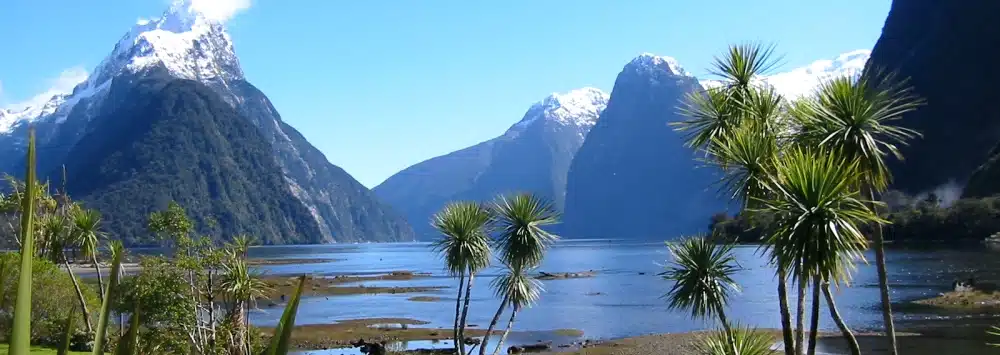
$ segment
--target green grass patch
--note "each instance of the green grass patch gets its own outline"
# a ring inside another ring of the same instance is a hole
[[[46,355],[56,355],[57,351],[56,349],[36,347],[32,347],[29,354]],[[8,353],[8,344],[0,344],[0,353]],[[69,354],[73,354],[82,355],[91,354],[88,352],[69,352]]]

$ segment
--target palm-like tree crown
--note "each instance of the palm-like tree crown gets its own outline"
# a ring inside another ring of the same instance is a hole
[[[466,271],[477,272],[483,269],[489,265],[491,254],[489,243],[489,231],[493,218],[489,210],[480,204],[472,202],[454,202],[447,205],[432,218],[432,225],[444,236],[433,244],[433,248],[445,258],[447,268],[454,276]]]
[[[559,215],[551,203],[534,195],[526,193],[522,193],[509,197],[500,196],[494,204],[493,208],[497,221],[497,229],[499,233],[496,243],[502,261],[515,269],[529,269],[540,264],[547,248],[559,238],[541,228],[558,222]]]
[[[252,236],[240,234],[233,237],[229,245],[236,255],[240,257],[246,257],[248,254],[249,248],[256,243],[256,239]]]
[[[731,244],[716,244],[708,238],[701,236],[689,238],[673,243],[668,243],[668,247],[673,259],[672,265],[662,275],[667,279],[674,281],[674,285],[666,295],[671,309],[689,309],[693,317],[711,317],[717,315],[718,311],[728,303],[731,293],[740,289],[732,277],[738,269]]]
[[[101,218],[100,213],[95,210],[83,209],[73,209],[71,215],[74,231],[79,244],[82,245],[85,254],[89,256],[96,254],[100,244],[100,240],[104,235],[100,230],[100,226]]]
[[[795,147],[786,152],[775,163],[776,175],[769,186],[772,198],[759,199],[763,209],[775,215],[775,228],[767,239],[766,248],[772,248],[772,261],[791,271],[793,277],[803,282],[811,280],[815,277],[836,282],[846,281],[854,260],[863,260],[862,252],[867,246],[867,241],[857,227],[858,225],[884,222],[876,216],[859,195],[857,185],[862,176],[857,160],[845,159],[841,153],[821,148],[810,149]]]
[[[497,297],[502,298],[506,298],[509,304],[514,306],[519,309],[532,306],[539,299],[540,293],[544,290],[541,282],[531,277],[523,267],[508,265],[504,273],[491,281],[491,285]]]
[[[721,85],[704,91],[689,94],[680,109],[681,113],[690,119],[671,123],[679,131],[684,133],[687,146],[704,150],[714,158],[716,163],[727,169],[729,163],[725,156],[715,155],[713,151],[717,145],[724,144],[748,121],[758,127],[757,132],[772,135],[783,130],[777,126],[782,122],[776,118],[782,113],[784,100],[773,88],[759,79],[777,64],[773,57],[773,47],[754,43],[731,46],[726,56],[716,59],[711,73],[721,78]]]
[[[223,291],[237,301],[253,301],[264,296],[269,289],[268,284],[260,278],[260,273],[250,268],[241,256],[230,254],[225,260],[223,264],[223,272],[220,284]]]
[[[813,145],[823,145],[842,152],[849,159],[858,159],[864,174],[862,182],[879,191],[883,190],[892,179],[885,162],[885,155],[892,154],[898,159],[903,159],[898,147],[920,134],[914,130],[892,125],[893,121],[900,119],[902,115],[916,109],[923,103],[903,81],[896,81],[893,75],[879,75],[870,73],[839,77],[823,83],[812,98],[805,100],[792,111],[800,129],[800,138]]]

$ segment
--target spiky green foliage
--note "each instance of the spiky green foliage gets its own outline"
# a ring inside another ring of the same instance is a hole
[[[769,355],[776,354],[771,348],[775,341],[774,337],[769,333],[749,326],[736,325],[732,330],[732,338],[730,338],[724,330],[717,330],[712,332],[700,339],[695,343],[696,353],[700,355]]]
[[[472,202],[454,202],[447,205],[432,218],[432,225],[442,234],[442,238],[433,244],[433,248],[444,256],[446,267],[452,275],[458,275],[470,271],[474,273],[488,266],[491,254],[489,243],[488,230],[493,220],[489,210],[480,204]]]
[[[532,306],[539,298],[540,294],[544,289],[542,283],[530,276],[524,268],[515,266],[506,268],[504,272],[490,282],[496,296],[505,300],[511,305],[519,309]]]
[[[112,300],[116,300],[117,295],[118,283],[121,267],[122,258],[124,257],[124,248],[121,242],[116,240],[111,242],[110,247],[112,259],[112,265],[109,282],[106,287],[104,292],[105,296],[103,300],[95,337],[93,355],[101,355],[106,341],[107,329],[110,321]]]
[[[305,286],[306,275],[300,276],[298,285],[294,293],[287,304],[283,314],[268,345],[261,355],[284,355],[288,354],[290,347],[290,342],[291,334],[293,330],[298,307],[303,287]]]
[[[513,268],[529,269],[540,264],[548,247],[557,240],[557,236],[546,231],[542,227],[558,223],[559,214],[550,202],[529,193],[521,193],[511,197],[501,196],[494,202],[493,209],[497,219],[497,229],[499,233],[496,243],[500,259],[506,264]]]
[[[71,215],[74,231],[79,242],[86,256],[92,257],[97,255],[101,240],[104,236],[104,233],[100,231],[101,216],[99,212],[95,210],[85,209],[72,209]]]
[[[61,342],[57,351],[57,355],[67,355],[72,342],[72,339],[75,328],[76,308],[77,307],[73,307],[67,317],[65,322],[64,331]]]
[[[723,79],[726,87],[735,88],[748,88],[756,83],[753,82],[776,67],[777,63],[774,52],[774,46],[756,42],[749,42],[731,46],[724,56],[715,58],[710,73]]]
[[[249,235],[241,234],[233,237],[231,241],[227,243],[228,247],[244,259],[248,257],[249,248],[254,245],[257,241],[255,237]]]
[[[740,289],[732,277],[738,270],[732,244],[716,244],[709,238],[698,236],[684,239],[678,242],[668,243],[668,248],[673,259],[671,265],[662,275],[667,279],[674,281],[674,285],[664,297],[668,299],[670,309],[690,310],[692,317],[701,318],[718,316],[733,293]]]
[[[761,128],[753,124],[747,123],[733,130],[726,138],[719,141],[709,148],[709,152],[717,161],[720,167],[724,168],[725,174],[721,181],[723,191],[729,193],[733,199],[746,206],[751,201],[751,197],[763,197],[767,192],[766,184],[773,171],[773,161],[778,156],[779,150],[776,136],[772,134],[761,134]]]
[[[14,317],[10,339],[9,355],[28,355],[30,349],[32,300],[32,263],[35,250],[34,245],[34,225],[36,182],[36,159],[35,134],[33,126],[29,131],[25,180],[26,181],[25,196],[22,200],[20,215],[21,223],[20,233],[21,245],[21,261],[17,292],[17,297],[15,301]]]
[[[865,74],[839,77],[823,83],[812,98],[804,100],[791,111],[801,130],[799,136],[809,144],[826,146],[840,151],[849,159],[858,159],[864,174],[864,183],[880,192],[891,182],[891,175],[884,160],[890,153],[898,159],[903,159],[898,147],[921,134],[913,130],[894,125],[904,114],[918,108],[924,103],[903,80],[898,80],[892,75]]]
[[[862,253],[867,247],[867,241],[857,226],[884,222],[867,206],[870,202],[860,198],[857,187],[862,175],[857,161],[844,158],[837,150],[793,148],[786,152],[775,163],[776,175],[769,186],[773,198],[759,200],[764,211],[773,215],[775,219],[773,230],[764,248],[770,248],[772,261],[789,271],[793,279],[803,278],[800,282],[812,281],[814,276],[837,283],[847,280],[856,260],[864,260]]]
[[[986,333],[994,337],[1000,337],[1000,326],[994,326],[990,328],[990,330]],[[995,347],[1000,347],[1000,343],[988,343],[988,345]]]
[[[737,106],[731,101],[731,90],[725,87],[708,88],[703,92],[696,92],[688,93],[680,109],[681,113],[689,119],[670,123],[677,131],[682,132],[687,146],[697,149],[704,149],[712,145],[728,134],[739,125],[741,117],[737,111]]]
[[[269,285],[261,277],[261,273],[254,269],[250,268],[244,259],[238,257],[230,256],[222,263],[223,271],[220,282],[221,291],[234,301],[243,302],[253,302],[258,299],[265,296],[270,289]]]

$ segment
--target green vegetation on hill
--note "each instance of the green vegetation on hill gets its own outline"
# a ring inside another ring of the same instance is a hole
[[[104,215],[108,231],[130,245],[147,245],[146,218],[152,211],[165,208],[171,200],[183,205],[193,218],[198,232],[216,238],[240,234],[259,235],[265,244],[312,243],[321,242],[318,224],[305,206],[298,201],[284,179],[268,142],[249,120],[242,118],[215,92],[199,82],[151,77],[133,83],[116,81],[110,93],[119,104],[98,117],[90,134],[82,138],[66,158],[69,194]]]
[[[927,197],[917,201],[891,207],[885,217],[889,223],[884,227],[886,240],[897,242],[933,242],[960,243],[979,242],[991,235],[1000,231],[1000,196],[959,199],[946,206],[932,194]],[[753,243],[761,242],[768,227],[773,225],[773,218],[765,213],[743,213],[733,217],[722,213],[714,215],[709,223],[713,236],[719,240]],[[894,192],[894,199],[899,199],[898,192]]]

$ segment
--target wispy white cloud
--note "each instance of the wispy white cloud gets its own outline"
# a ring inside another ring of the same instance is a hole
[[[251,8],[251,0],[178,0],[184,1],[189,3],[192,9],[201,13],[207,18],[221,22],[226,22],[238,13]]]
[[[136,20],[136,24],[141,26],[144,25],[148,24],[151,20],[147,18],[141,17]]]
[[[43,92],[34,96],[27,100],[9,105],[9,108],[17,110],[44,104],[54,96],[60,94],[65,94],[71,92],[76,85],[86,80],[89,74],[82,66],[75,66],[64,70],[55,78],[49,79],[49,88]]]

